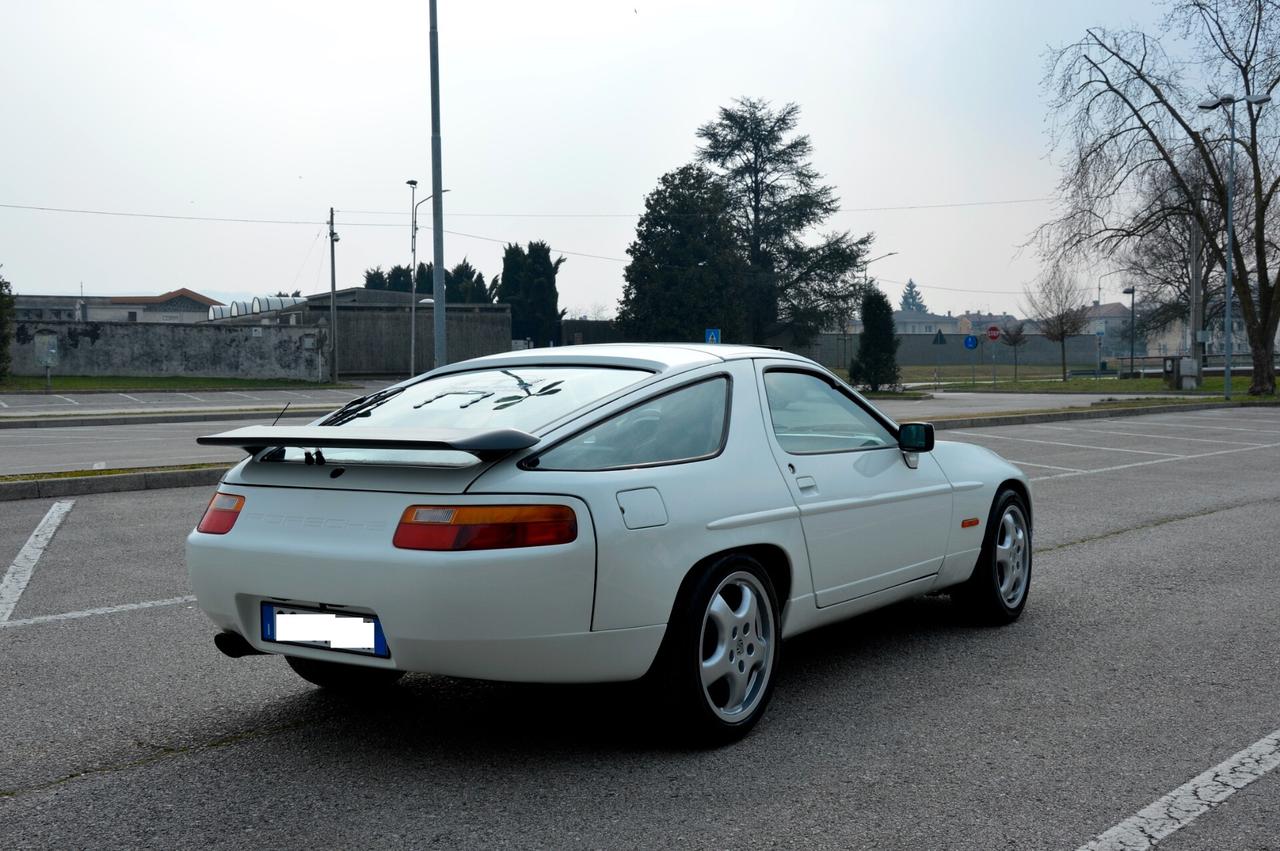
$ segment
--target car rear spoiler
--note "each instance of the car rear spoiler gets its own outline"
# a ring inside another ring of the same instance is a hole
[[[196,438],[198,444],[213,446],[238,446],[251,455],[269,447],[392,449],[399,450],[451,450],[467,452],[482,460],[495,460],[513,452],[530,447],[538,442],[538,438],[525,432],[511,428],[480,430],[439,428],[427,429],[397,428],[374,428],[308,425],[304,426],[249,426],[218,434]]]

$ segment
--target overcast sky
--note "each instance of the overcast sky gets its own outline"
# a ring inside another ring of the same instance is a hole
[[[816,165],[843,201],[830,226],[878,235],[871,256],[898,251],[870,268],[896,300],[907,277],[916,279],[931,310],[1016,309],[1039,264],[1021,245],[1051,210],[1049,202],[904,210],[874,208],[1047,198],[1059,175],[1050,155],[1042,77],[1045,48],[1078,38],[1087,26],[1155,25],[1161,11],[1150,3],[1107,0],[1043,3],[1026,0],[795,0],[791,2],[607,0],[440,0],[443,161],[447,266],[467,257],[488,277],[499,271],[502,242],[543,239],[568,256],[559,276],[561,307],[615,306],[636,215],[660,175],[692,159],[696,128],[737,96],[801,104],[801,130],[812,137]],[[306,294],[328,289],[328,258],[321,225],[331,205],[339,209],[338,286],[358,285],[365,267],[409,262],[408,177],[431,190],[427,0],[411,2],[58,2],[8,2],[0,34],[1,204],[192,216],[303,221],[298,225],[159,220],[0,208],[0,265],[18,293],[148,294],[185,286],[224,300],[299,288]],[[419,260],[430,260],[430,232],[420,231]],[[1119,279],[1104,281],[1104,301],[1118,298]]]

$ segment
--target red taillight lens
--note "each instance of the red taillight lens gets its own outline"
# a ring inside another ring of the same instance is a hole
[[[216,493],[210,502],[197,528],[198,532],[210,534],[226,534],[233,527],[244,504],[245,500],[241,496],[223,493]]]
[[[556,505],[503,505],[499,506],[410,506],[403,514],[392,542],[397,548],[439,551],[458,551],[545,546],[573,542],[577,536],[576,516],[570,507]]]

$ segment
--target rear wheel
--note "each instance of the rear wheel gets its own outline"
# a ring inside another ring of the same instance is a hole
[[[387,688],[395,684],[403,675],[403,671],[376,668],[289,656],[284,657],[294,672],[307,681],[322,688],[353,693],[371,689]]]
[[[663,670],[668,696],[677,714],[678,721],[696,744],[720,744],[743,737],[762,716],[771,695],[780,657],[779,608],[772,580],[757,560],[737,554],[721,560],[700,576],[673,613],[665,646]]]
[[[998,493],[989,516],[987,531],[977,565],[970,579],[955,589],[952,597],[981,622],[996,625],[1011,623],[1019,617],[1026,603],[1031,579],[1032,555],[1032,530],[1029,511],[1024,499],[1017,491],[1006,489]]]

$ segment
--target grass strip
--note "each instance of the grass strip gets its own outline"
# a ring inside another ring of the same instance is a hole
[[[207,462],[194,464],[146,467],[78,470],[0,475],[0,483],[40,480],[79,478],[135,473],[147,473],[222,468],[229,468],[233,464],[226,462]]]

